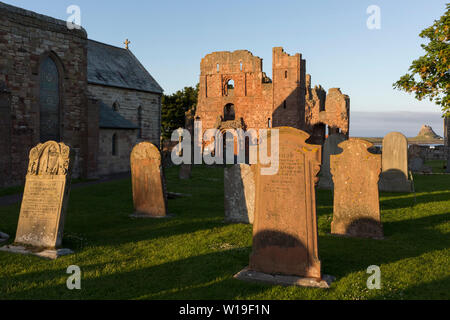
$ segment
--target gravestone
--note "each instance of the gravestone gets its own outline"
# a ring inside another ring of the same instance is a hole
[[[161,154],[158,148],[150,142],[143,142],[136,145],[133,149],[130,157],[132,178],[132,189],[135,212],[131,217],[152,218],[162,218],[167,217],[167,194],[165,186],[164,176],[161,159]]]
[[[379,239],[383,238],[383,229],[381,225],[378,183],[381,170],[381,155],[372,154],[367,150],[374,145],[367,141],[360,139],[351,139],[338,145],[344,150],[341,154],[331,156],[331,171],[334,183],[334,205],[333,220],[331,226],[331,230],[332,234],[349,236],[354,237],[367,237]]]
[[[432,173],[432,168],[428,166],[425,165],[425,162],[423,154],[422,149],[419,145],[414,144],[409,147],[408,152],[408,159],[409,165],[408,163],[409,169],[410,171],[416,173]]]
[[[6,234],[2,232],[0,232],[0,243],[6,242],[9,238],[9,235]]]
[[[343,151],[337,146],[342,142],[346,140],[346,137],[342,134],[331,134],[326,140],[324,144],[323,151],[322,164],[320,173],[319,188],[324,189],[333,189],[333,184],[330,169],[330,156],[333,155],[338,154]]]
[[[187,180],[191,178],[192,164],[182,164],[180,165],[179,174],[179,179],[182,180]]]
[[[226,222],[239,223],[248,223],[253,224],[254,220],[255,187],[254,175],[250,165],[243,164],[239,165],[234,165],[230,168],[224,168],[224,197],[225,219]]]
[[[17,231],[14,245],[3,247],[3,251],[22,253],[29,253],[53,259],[72,252],[67,249],[58,249],[62,246],[63,231],[67,204],[69,195],[74,153],[72,149],[63,143],[50,141],[38,145],[30,151],[28,171],[26,178],[24,193],[21,206]]]
[[[268,135],[269,139],[276,129],[279,133],[279,143],[278,172],[272,175],[265,175],[261,169],[269,166],[258,163],[255,169],[256,188],[255,211],[255,217],[253,229],[253,246],[249,267],[237,274],[234,278],[251,281],[260,281],[283,285],[290,285],[324,287],[328,287],[329,283],[322,275],[318,253],[315,190],[316,177],[320,169],[321,153],[321,146],[307,144],[308,134],[300,130],[286,127],[269,129]]]
[[[387,134],[383,140],[382,159],[382,172],[380,176],[379,187],[381,191],[392,192],[412,192],[412,181],[409,180],[408,159],[408,142],[406,137],[402,134],[398,132],[392,132]]]

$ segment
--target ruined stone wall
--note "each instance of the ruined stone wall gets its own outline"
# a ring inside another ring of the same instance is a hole
[[[87,33],[83,30],[68,30],[65,22],[7,5],[0,2],[0,82],[3,82],[10,92],[10,152],[0,154],[2,164],[9,161],[12,165],[9,173],[0,180],[5,181],[9,185],[23,182],[26,172],[29,151],[40,141],[39,116],[40,112],[39,97],[39,69],[41,61],[50,54],[58,66],[60,77],[61,112],[60,127],[62,141],[79,151],[78,158],[80,162],[84,161],[86,122],[84,109],[86,105],[87,71]]]
[[[200,86],[198,103],[195,116],[202,121],[203,129],[207,129],[214,128],[218,117],[224,117],[224,109],[227,104],[234,104],[235,119],[244,118],[244,123],[246,128],[267,128],[269,123],[269,119],[272,119],[272,91],[271,80],[262,72],[262,59],[252,55],[250,52],[243,50],[232,52],[217,52],[207,55],[201,62]],[[234,89],[228,89],[227,84],[231,83],[231,80],[234,81]]]
[[[273,127],[287,126],[300,129],[304,129],[305,109],[306,79],[306,63],[298,53],[292,56],[284,52],[281,47],[273,48],[273,71],[272,75],[273,79]]]
[[[132,149],[137,143],[137,130],[133,129],[132,130],[116,129],[100,129],[99,134],[99,138],[98,168],[97,172],[99,176],[107,175],[117,173],[130,172],[130,157]],[[116,150],[116,154],[113,156],[113,139],[114,133],[117,137]]]
[[[221,124],[225,119],[225,107],[230,104],[234,104],[236,124],[242,117],[244,128],[258,129],[262,128],[288,126],[303,130],[312,135],[312,142],[322,144],[325,139],[327,125],[332,133],[341,132],[348,137],[349,131],[350,99],[337,88],[330,89],[328,93],[319,85],[311,89],[311,76],[306,75],[306,62],[300,54],[289,55],[280,47],[274,47],[273,51],[272,72],[273,79],[269,79],[263,71],[261,59],[252,55],[249,51],[242,50],[231,52],[216,52],[208,55],[201,61],[200,90],[195,118],[202,120],[203,130],[214,128],[227,128],[234,125],[231,121]],[[230,80],[234,80],[234,89],[229,89],[227,85]]]
[[[118,104],[118,111],[123,117],[139,126],[138,115],[138,110],[140,106],[142,109],[142,113],[141,124],[142,132],[140,141],[148,141],[159,147],[160,145],[161,121],[161,95],[159,94],[133,90],[89,84],[88,89],[89,93],[97,99],[101,100],[109,106],[113,107],[114,102]]]

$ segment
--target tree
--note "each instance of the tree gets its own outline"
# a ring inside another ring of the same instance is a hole
[[[162,124],[161,133],[164,139],[170,139],[173,131],[181,127],[185,127],[185,113],[189,110],[196,107],[198,97],[199,85],[197,84],[196,88],[190,87],[186,87],[182,90],[177,91],[177,92],[171,95],[163,95],[162,100],[162,112],[161,126]]]
[[[426,98],[441,106],[444,116],[450,117],[450,16],[450,2],[446,6],[446,12],[440,19],[435,21],[433,25],[423,30],[419,36],[424,39],[428,39],[428,44],[422,44],[421,46],[427,54],[413,61],[409,69],[410,73],[403,75],[400,80],[393,84],[394,88],[405,91],[409,93],[415,93],[415,98],[419,100]]]

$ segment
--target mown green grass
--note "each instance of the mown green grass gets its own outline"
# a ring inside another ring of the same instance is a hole
[[[430,161],[426,161],[425,164],[426,166],[430,166],[432,168],[432,172],[435,173],[443,173],[445,172],[444,167],[446,163],[446,161],[440,160],[428,160]]]
[[[64,238],[64,245],[75,250],[76,254],[51,261],[38,258],[0,252],[0,299],[307,299],[448,299],[450,284],[450,176],[415,176],[416,194],[383,194],[381,198],[382,217],[386,240],[377,240],[334,237],[329,234],[333,208],[331,191],[318,190],[317,207],[319,234],[319,252],[324,273],[338,277],[330,289],[290,288],[243,282],[233,279],[234,275],[248,264],[252,238],[252,228],[248,225],[224,223],[223,190],[223,170],[219,168],[195,167],[191,181],[178,181],[177,168],[166,170],[169,191],[189,194],[193,196],[169,200],[169,212],[175,214],[173,219],[151,220],[135,220],[127,216],[133,212],[130,180],[124,180],[75,189],[71,193]],[[0,208],[0,230],[14,236],[19,212],[19,205]],[[82,271],[82,289],[71,291],[66,288],[66,268],[71,265],[79,265]],[[371,264],[380,266],[382,274],[382,290],[368,290],[366,284],[369,275],[365,272]]]

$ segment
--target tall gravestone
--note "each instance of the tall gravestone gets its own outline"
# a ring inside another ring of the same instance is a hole
[[[342,134],[332,134],[326,139],[324,144],[323,151],[322,164],[320,173],[319,188],[324,189],[333,189],[333,183],[331,174],[330,169],[330,156],[333,155],[338,154],[343,150],[337,146],[342,142],[346,140],[346,137]]]
[[[392,132],[387,134],[383,140],[382,159],[382,172],[380,178],[379,185],[380,191],[393,192],[412,192],[412,181],[409,180],[408,159],[408,142],[406,137],[402,134],[398,132]]]
[[[333,220],[331,226],[331,230],[332,234],[349,236],[354,237],[367,237],[379,239],[383,238],[383,230],[381,222],[380,211],[378,182],[381,169],[381,155],[372,154],[367,150],[374,145],[367,141],[359,139],[351,139],[338,145],[344,150],[341,154],[331,156],[331,171],[334,183],[334,205]]]
[[[264,175],[261,170],[265,165],[258,163],[255,170],[256,184],[255,219],[253,229],[253,249],[250,258],[250,266],[234,276],[238,279],[260,281],[283,285],[293,285],[323,287],[328,287],[328,283],[322,276],[318,253],[315,190],[316,177],[320,169],[321,153],[321,146],[307,144],[308,134],[300,130],[286,127],[269,129],[268,140],[275,130],[279,130],[279,151],[278,172],[273,175]]]
[[[132,182],[132,188],[135,213],[131,216],[146,218],[162,218],[167,216],[167,193],[165,188],[165,184],[160,151],[156,146],[149,142],[142,142],[135,146],[132,151],[130,159],[131,164]]]
[[[241,164],[239,165],[233,165],[232,167],[224,169],[224,197],[225,219],[226,222],[239,223],[247,223],[254,224],[255,186],[254,176],[251,165]]]
[[[2,248],[2,250],[23,253],[31,253],[50,258],[55,258],[72,252],[67,249],[58,249],[62,246],[63,231],[67,205],[69,197],[70,185],[74,154],[70,147],[62,143],[51,141],[38,145],[30,151],[28,169],[16,236],[14,245]]]

